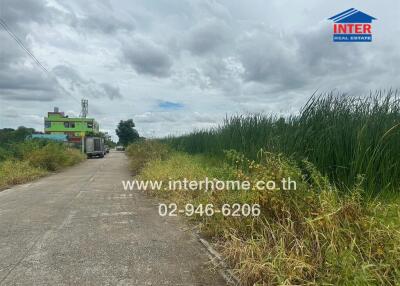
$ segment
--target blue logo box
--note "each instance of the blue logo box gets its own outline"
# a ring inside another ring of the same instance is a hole
[[[372,35],[370,34],[334,34],[333,37],[333,41],[336,42],[371,42],[372,40]]]

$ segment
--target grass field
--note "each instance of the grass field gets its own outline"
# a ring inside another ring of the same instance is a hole
[[[261,205],[261,215],[257,217],[227,217],[217,213],[210,217],[198,214],[189,218],[199,227],[202,234],[212,240],[244,285],[400,285],[400,215],[398,187],[397,181],[400,176],[400,135],[399,131],[400,107],[396,94],[389,92],[362,99],[342,96],[313,97],[298,115],[285,118],[261,115],[237,116],[226,120],[222,126],[211,130],[197,131],[187,135],[155,141],[144,141],[131,145],[127,150],[133,172],[142,180],[156,180],[165,181],[177,179],[201,180],[207,177],[222,180],[274,181],[278,184],[283,177],[290,177],[297,182],[297,189],[293,191],[282,190],[218,191],[211,192],[176,190],[147,190],[150,194],[164,201],[177,203],[181,208],[186,204],[212,204],[220,208],[224,203],[257,204]]]

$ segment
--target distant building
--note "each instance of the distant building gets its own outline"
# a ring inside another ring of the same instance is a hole
[[[35,133],[31,135],[30,134],[29,138],[34,139],[41,139],[55,141],[64,142],[68,142],[68,136],[64,134],[41,134]]]
[[[53,112],[48,112],[48,116],[44,118],[44,130],[45,134],[64,134],[68,136],[68,141],[73,142],[80,142],[82,135],[86,136],[88,133],[92,133],[96,134],[99,133],[99,126],[97,122],[92,118],[72,118],[67,116],[56,107],[55,107]]]

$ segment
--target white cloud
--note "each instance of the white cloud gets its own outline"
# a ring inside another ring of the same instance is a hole
[[[6,0],[2,13],[9,26],[49,70],[53,70],[57,80],[44,74],[4,31],[0,32],[1,47],[0,60],[0,127],[32,126],[40,129],[42,124],[37,120],[55,105],[79,114],[80,105],[66,94],[71,92],[76,98],[89,97],[89,113],[99,121],[103,129],[112,132],[119,120],[133,118],[139,131],[146,136],[163,136],[169,134],[181,134],[197,128],[206,128],[218,124],[226,115],[253,112],[295,113],[315,90],[326,91],[334,89],[352,93],[362,94],[375,89],[397,87],[400,77],[400,41],[394,36],[400,31],[397,21],[400,15],[400,1],[388,0],[384,6],[373,0],[357,1],[351,5],[378,18],[373,27],[373,43],[333,43],[331,39],[332,27],[327,18],[349,7],[348,1],[340,0],[334,2],[274,0],[270,1],[256,0],[248,2],[234,0],[216,1],[190,1],[174,0],[163,2],[140,0],[103,1],[17,0]],[[183,107],[175,110],[159,110],[159,101],[177,103]],[[15,114],[21,114],[18,118],[10,119]],[[22,107],[22,101],[30,102]],[[13,111],[3,109],[12,106]]]

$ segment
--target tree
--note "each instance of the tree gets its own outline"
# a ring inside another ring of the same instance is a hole
[[[20,142],[24,141],[28,135],[29,136],[36,131],[32,128],[28,128],[23,126],[19,126],[16,130],[9,128],[0,129],[0,144]]]
[[[129,119],[125,121],[122,120],[120,121],[116,130],[116,133],[119,138],[119,143],[125,146],[139,139],[140,138],[138,132],[134,129],[135,125],[132,119]]]
[[[103,138],[104,138],[104,142],[108,147],[113,148],[117,145],[112,139],[112,137],[107,133],[109,132],[99,132],[99,136]]]

